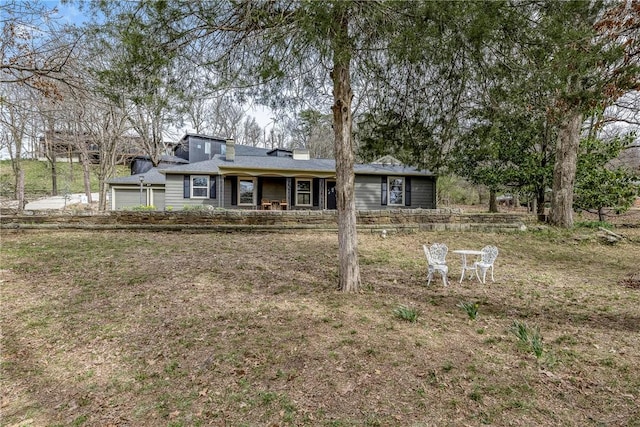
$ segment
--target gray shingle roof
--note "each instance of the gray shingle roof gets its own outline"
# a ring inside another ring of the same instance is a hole
[[[255,147],[240,145],[235,145],[235,149],[236,155],[245,156],[267,156],[267,154],[270,150],[263,148]]]
[[[183,158],[171,155],[167,155],[165,154],[160,156],[160,162],[163,162],[175,164],[182,164],[189,163],[188,160],[183,159]],[[138,155],[140,156],[135,156],[134,159],[148,160],[150,161],[151,160],[151,156],[147,155]]]
[[[165,175],[159,172],[160,168],[153,168],[141,174],[125,176],[123,177],[117,177],[107,180],[107,183],[112,184],[126,184],[130,185],[133,184],[139,185],[140,181],[140,176],[144,176],[144,184],[150,184],[154,185],[156,184],[165,185]]]
[[[234,161],[227,161],[223,156],[215,156],[212,160],[194,163],[187,165],[179,165],[164,169],[162,173],[175,174],[192,173],[215,174],[219,172],[221,168],[242,168],[258,170],[262,169],[271,171],[278,170],[318,172],[335,172],[335,160],[329,159],[319,159],[297,160],[290,157],[254,156],[246,156],[236,155]],[[390,175],[388,174],[432,176],[432,172],[425,170],[419,170],[413,167],[398,165],[368,164],[356,164],[353,171],[357,174]]]
[[[249,156],[236,155],[234,161],[227,161],[224,156],[216,155],[213,159],[205,161],[181,165],[167,166],[160,168],[154,168],[144,173],[144,184],[165,184],[165,174],[201,174],[214,175],[227,168],[258,170],[274,172],[279,170],[284,171],[298,171],[302,174],[306,172],[335,172],[335,160],[329,159],[320,159],[298,160],[288,157],[262,156],[249,155]],[[383,164],[355,164],[354,169],[355,174],[370,175],[434,176],[429,170],[419,170],[410,166]],[[108,184],[139,184],[139,174],[130,176],[113,178],[108,180]]]

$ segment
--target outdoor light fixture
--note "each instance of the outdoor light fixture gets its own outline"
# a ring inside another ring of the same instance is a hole
[[[140,206],[145,205],[146,207],[146,203],[147,202],[143,201],[143,191],[144,175],[140,175],[139,177],[140,183]]]

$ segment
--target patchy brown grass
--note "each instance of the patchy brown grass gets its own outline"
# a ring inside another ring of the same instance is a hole
[[[617,230],[629,239],[612,245],[602,243],[593,230],[558,231],[553,229],[519,234],[435,232],[381,236],[361,233],[359,238],[364,291],[355,295],[336,292],[337,240],[335,234],[191,234],[130,232],[2,234],[2,357],[2,425],[180,426],[299,425],[351,426],[582,425],[628,426],[640,424],[640,290],[625,282],[639,273],[640,229]],[[496,282],[483,285],[469,279],[458,285],[460,260],[453,252],[448,257],[451,285],[444,289],[439,278],[425,287],[426,268],[420,244],[441,241],[452,250],[494,244],[501,248],[496,267]],[[529,343],[521,343],[512,331],[515,320],[541,334],[544,353],[536,358]],[[419,311],[416,323],[403,321],[393,313],[400,304]],[[478,302],[478,318],[473,320],[457,305],[463,302]]]

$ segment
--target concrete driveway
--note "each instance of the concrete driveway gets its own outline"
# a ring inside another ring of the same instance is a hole
[[[27,203],[24,209],[27,210],[59,210],[63,209],[67,206],[78,204],[87,204],[87,196],[83,193],[76,193],[63,196],[55,196],[44,198]],[[92,193],[92,201],[95,202],[99,200],[98,193]]]

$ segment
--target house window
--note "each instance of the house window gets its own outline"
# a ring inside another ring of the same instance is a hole
[[[255,193],[256,187],[255,178],[240,178],[238,181],[238,205],[251,206],[256,205],[256,197]]]
[[[209,189],[209,176],[191,176],[191,198],[207,198],[209,197],[208,193]]]
[[[388,177],[388,205],[404,205],[403,195],[404,195],[404,177]]]
[[[300,206],[311,206],[312,202],[312,179],[296,179],[296,198],[295,205]]]

